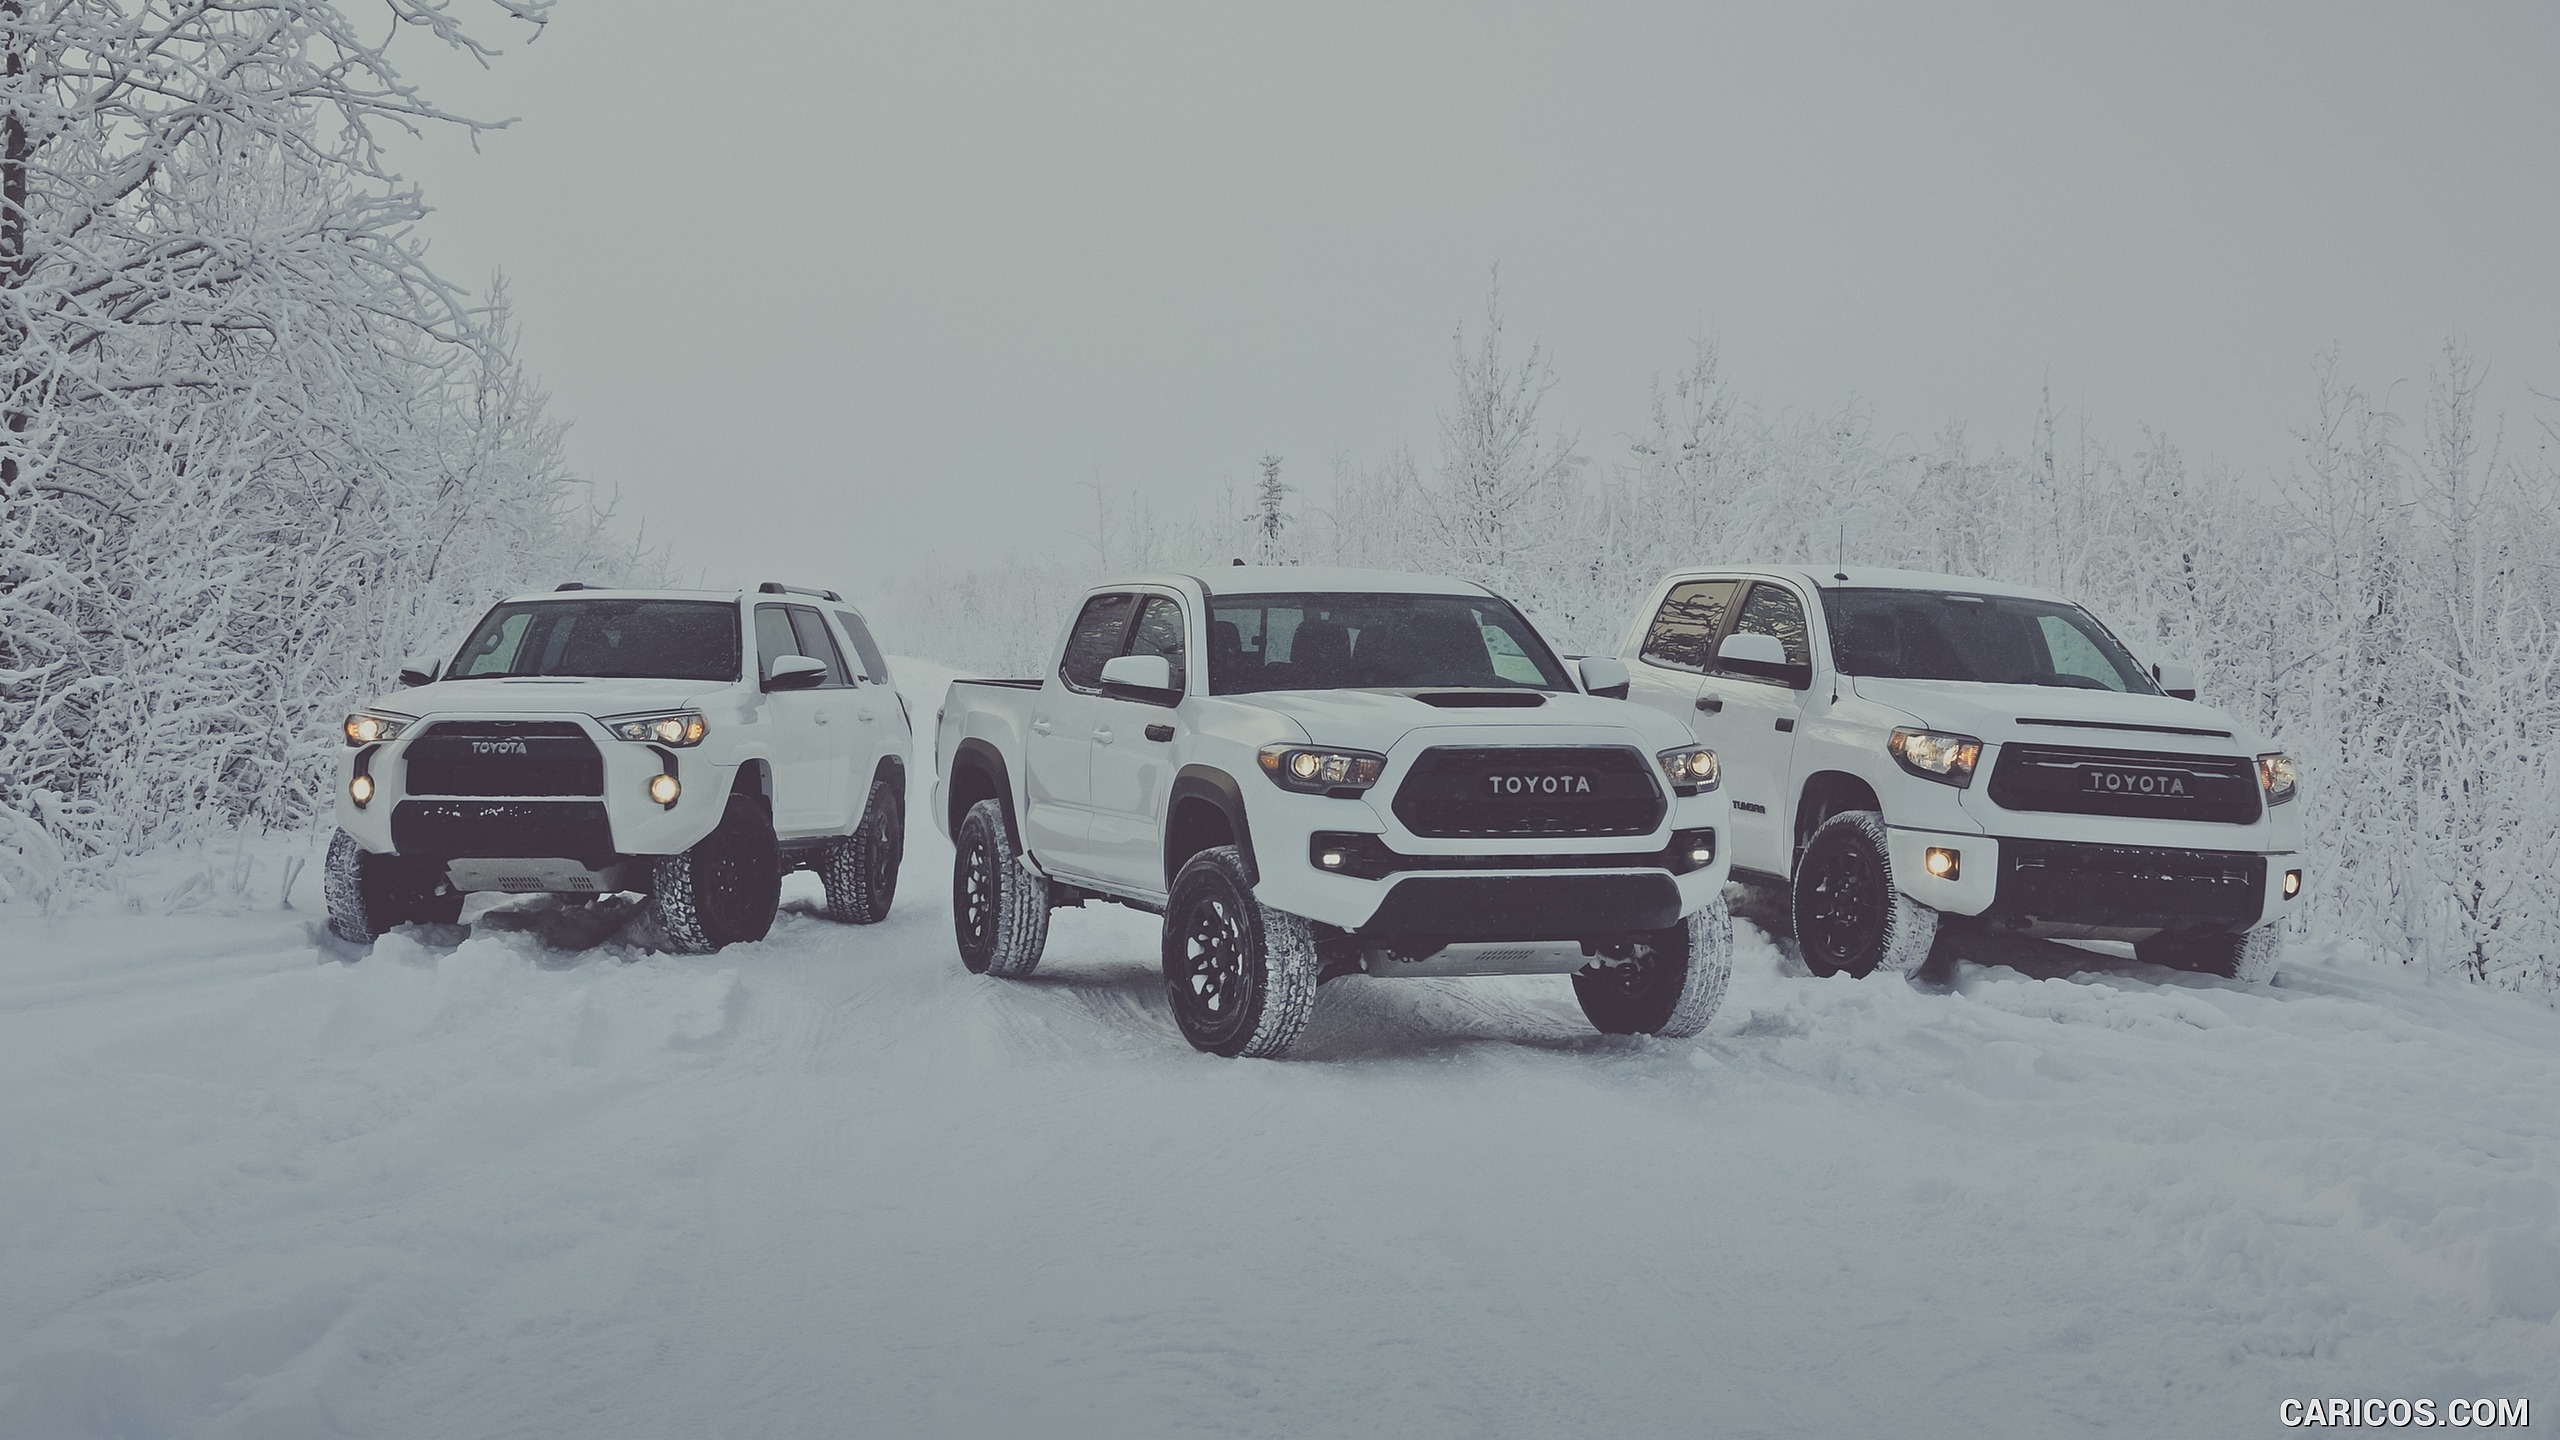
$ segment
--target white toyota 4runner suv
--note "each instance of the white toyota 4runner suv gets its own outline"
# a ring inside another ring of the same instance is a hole
[[[1218,1055],[1278,1056],[1302,1034],[1322,980],[1349,973],[1422,976],[1569,973],[1585,1014],[1601,1032],[1693,1035],[1709,1022],[1730,972],[1725,807],[1715,758],[1681,722],[1584,689],[1624,691],[1625,665],[1606,656],[1581,662],[1581,685],[1510,603],[1466,582],[1362,571],[1244,568],[1133,577],[1091,591],[1066,629],[1055,669],[1043,679],[954,681],[938,721],[936,819],[955,840],[954,913],[961,958],[972,972],[1026,976],[1041,957],[1052,908],[1105,899],[1163,915],[1161,958],[1173,1014],[1192,1045]]]
[[[1724,757],[1737,877],[1787,884],[1803,959],[1817,975],[1917,968],[1945,916],[2061,939],[2130,941],[2143,960],[2250,980],[2270,975],[2280,952],[2280,923],[2302,883],[2296,764],[2225,714],[2195,702],[2196,678],[2185,666],[2145,667],[2092,615],[2061,597],[1975,579],[1892,571],[1768,567],[1706,569],[1672,575],[1657,588],[1623,641],[1634,699],[1686,720]]]
[[[775,915],[781,876],[794,867],[818,870],[832,918],[876,923],[890,908],[902,847],[909,722],[867,626],[834,592],[764,584],[755,594],[601,589],[577,584],[497,603],[448,663],[425,657],[403,665],[401,691],[345,718],[345,754],[325,878],[330,926],[344,940],[362,944],[400,923],[453,923],[467,891],[577,895],[643,891],[669,947],[692,954],[764,937]]]

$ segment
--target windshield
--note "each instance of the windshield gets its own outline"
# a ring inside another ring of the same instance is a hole
[[[1283,690],[1458,687],[1569,691],[1574,688],[1550,649],[1521,615],[1505,601],[1488,596],[1286,593],[1213,598],[1209,631],[1210,694],[1228,695]]]
[[[657,678],[726,682],[739,680],[741,663],[740,619],[734,601],[602,599],[561,599],[498,605],[482,620],[447,671],[446,679],[522,677]]]
[[[2073,604],[2007,597],[1883,589],[1841,589],[1823,591],[1833,658],[1840,672],[1858,676],[2041,685],[2149,694],[2160,693],[2148,675],[2096,619]]]

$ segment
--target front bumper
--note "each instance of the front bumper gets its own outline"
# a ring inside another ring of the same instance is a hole
[[[2032,839],[1897,828],[1888,828],[1888,852],[1897,889],[1934,910],[2055,938],[2140,939],[2165,930],[2247,930],[2283,919],[2297,895],[2286,894],[2286,876],[2302,869],[2298,854],[2211,846],[2126,845],[2094,840]],[[1952,878],[1932,874],[1926,862],[1932,848],[1956,852],[1959,867]]]

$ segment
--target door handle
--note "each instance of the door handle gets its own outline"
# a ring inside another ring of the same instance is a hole
[[[814,712],[814,720],[817,725],[824,725],[830,723],[830,712],[821,709]]]
[[[1107,728],[1097,728],[1092,733],[1092,737],[1095,743],[1102,745],[1109,745],[1113,743],[1115,738],[1113,732]]]
[[[874,721],[874,712],[866,708],[857,711],[857,718],[861,721],[867,723]]]
[[[1044,717],[1035,717],[1029,727],[1036,733],[1043,736],[1052,735],[1054,727],[1051,722]]]
[[[1169,742],[1174,736],[1174,727],[1169,724],[1150,724],[1145,727],[1145,735],[1148,740],[1158,742]]]
[[[1695,702],[1695,707],[1698,711],[1711,714],[1720,713],[1725,705],[1721,695],[1709,693],[1698,697]]]

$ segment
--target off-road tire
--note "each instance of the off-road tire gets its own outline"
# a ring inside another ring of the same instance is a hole
[[[1576,997],[1592,1026],[1603,1034],[1649,1034],[1682,1039],[1702,1033],[1717,1011],[1730,980],[1732,952],[1732,917],[1722,896],[1678,926],[1658,932],[1638,944],[1627,958],[1596,962],[1571,976]]]
[[[2228,933],[2199,936],[2159,936],[2135,943],[2136,957],[2149,963],[2237,980],[2245,984],[2263,984],[2271,979],[2282,957],[2284,943],[2281,925],[2264,925],[2239,934]]]
[[[875,780],[856,833],[828,844],[817,854],[815,868],[823,883],[827,918],[854,924],[874,924],[886,919],[892,904],[903,853],[904,813],[897,786],[886,777]]]
[[[448,886],[443,867],[398,856],[367,853],[347,831],[334,832],[324,863],[324,895],[330,931],[349,944],[367,944],[403,924],[452,924],[458,921],[465,896]]]
[[[1050,924],[1049,881],[1026,868],[1000,799],[978,801],[965,815],[955,839],[952,911],[961,961],[970,971],[1006,979],[1030,976],[1042,957]]]
[[[1797,865],[1792,891],[1794,930],[1805,965],[1816,977],[1843,973],[1860,978],[1880,970],[1908,976],[1925,964],[1936,937],[1939,915],[1897,889],[1882,816],[1875,811],[1850,811],[1830,816],[1814,831]]]
[[[1194,855],[1178,873],[1166,908],[1162,936],[1162,958],[1170,1006],[1186,1040],[1202,1052],[1228,1057],[1279,1058],[1301,1037],[1314,1011],[1323,967],[1316,926],[1306,919],[1265,906],[1253,897],[1253,873],[1238,847],[1221,846]]]
[[[650,912],[669,950],[681,954],[711,954],[731,944],[759,941],[769,933],[779,905],[781,876],[779,852],[768,810],[760,797],[732,794],[720,825],[682,854],[659,857],[652,866]]]

